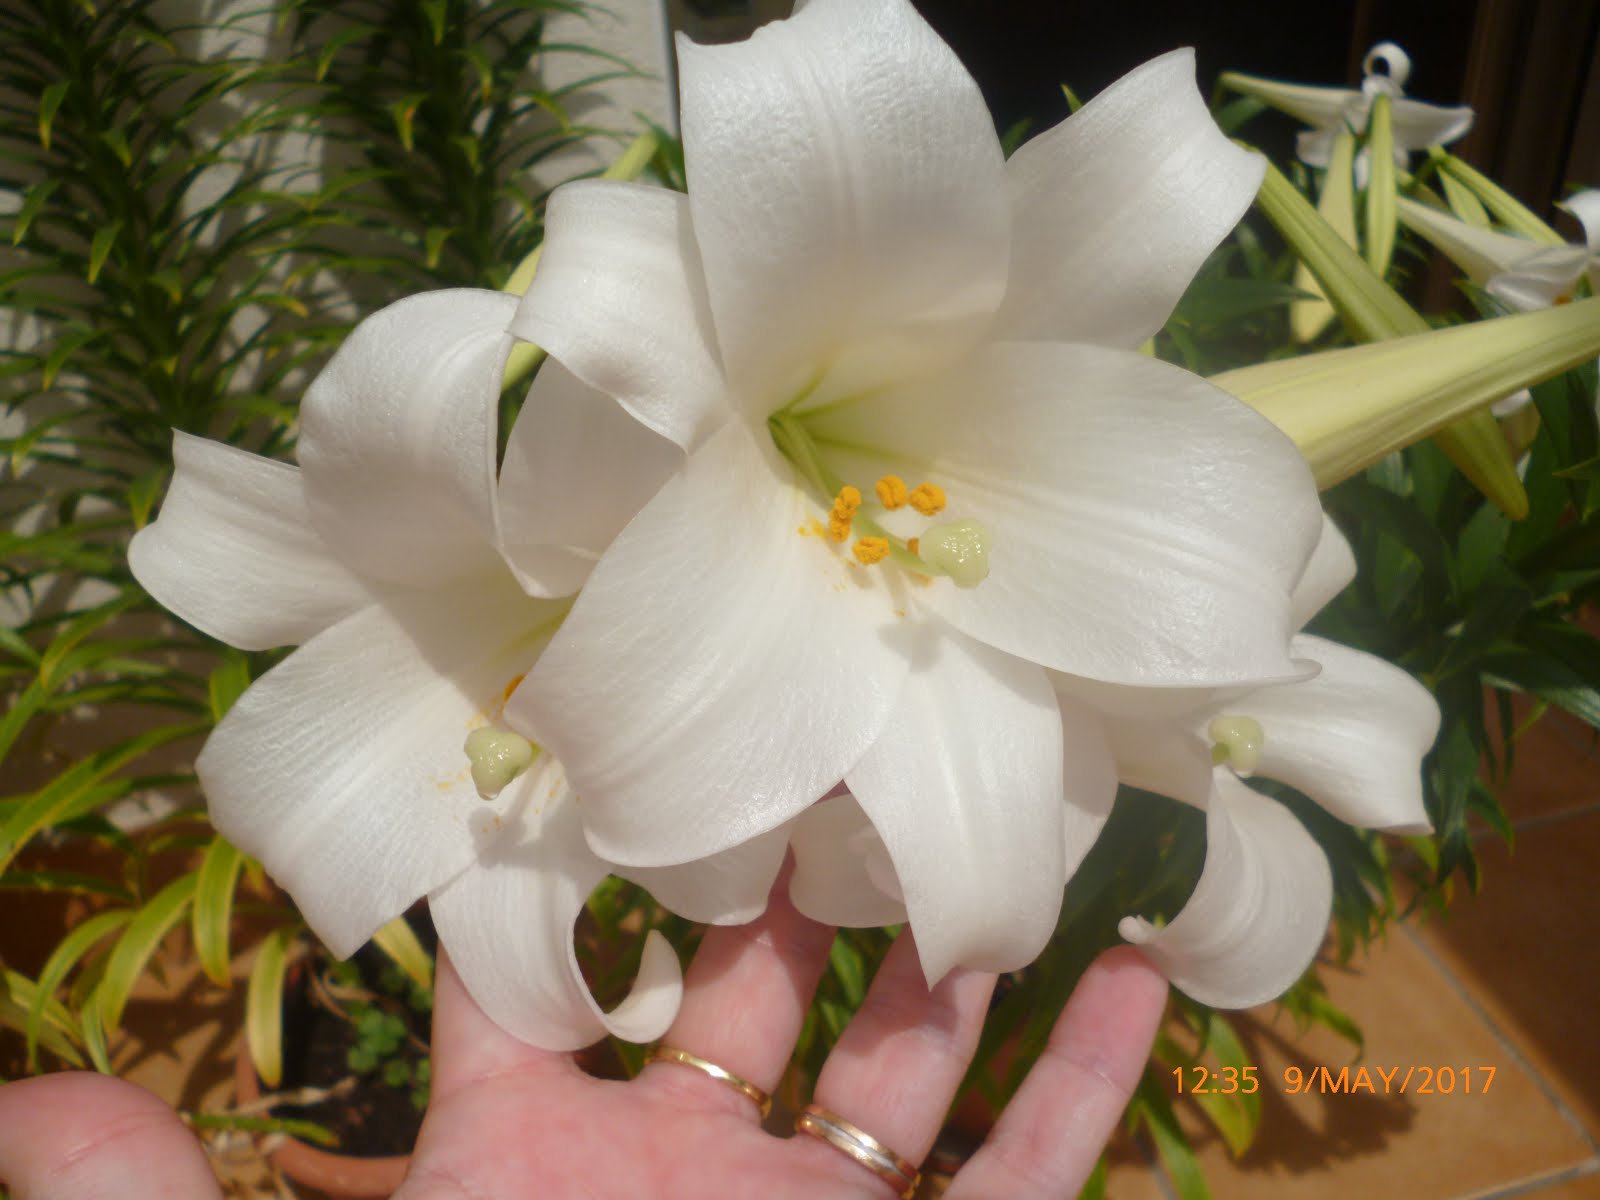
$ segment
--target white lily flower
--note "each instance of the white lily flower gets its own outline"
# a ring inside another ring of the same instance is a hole
[[[583,794],[590,843],[605,860],[652,867],[695,860],[784,825],[843,779],[891,848],[931,980],[956,963],[1007,970],[1033,958],[1052,932],[1065,877],[1067,808],[1100,805],[1093,762],[1064,767],[1059,712],[1044,667],[1130,684],[1215,685],[1290,676],[1288,595],[1317,537],[1319,517],[1310,475],[1289,443],[1242,406],[1190,374],[1134,353],[1164,322],[1199,265],[1251,203],[1263,166],[1220,135],[1195,87],[1189,50],[1149,62],[1006,162],[976,85],[906,0],[813,0],[740,45],[680,48],[688,196],[600,180],[567,185],[551,196],[543,260],[512,328],[686,452],[684,464],[603,554],[567,621],[506,709],[510,724],[554,750]],[[585,460],[547,463],[556,494],[588,487]],[[954,819],[983,839],[944,838],[934,827]]]
[[[1222,77],[1225,86],[1254,97],[1313,127],[1297,137],[1297,156],[1307,164],[1321,169],[1329,166],[1337,136],[1346,130],[1359,134],[1366,132],[1375,98],[1381,94],[1391,97],[1394,161],[1399,168],[1406,169],[1414,152],[1451,143],[1468,133],[1475,115],[1469,106],[1446,107],[1407,98],[1403,90],[1411,69],[1410,57],[1392,41],[1374,45],[1362,60],[1363,82],[1359,89],[1301,85],[1231,73]],[[1355,162],[1357,186],[1365,186],[1368,170],[1367,152],[1363,148]]]
[[[495,408],[516,298],[490,292],[446,291],[403,300],[363,322],[309,389],[302,410],[299,468],[179,432],[174,447],[176,474],[158,519],[130,545],[131,569],[153,596],[197,627],[238,648],[301,647],[250,687],[220,722],[195,763],[218,830],[265,865],[334,954],[345,956],[425,894],[441,938],[472,995],[493,1019],[524,1040],[553,1049],[576,1048],[611,1032],[640,1042],[660,1035],[675,1014],[682,981],[672,948],[652,933],[631,996],[610,1014],[600,1011],[579,973],[572,942],[574,922],[589,893],[611,868],[588,849],[574,795],[557,760],[502,728],[504,697],[536,659],[570,602],[529,598],[498,548],[523,546],[522,576],[549,594],[567,591],[630,514],[625,477],[594,479],[606,493],[579,516],[541,534],[496,503]],[[745,920],[758,912],[784,847],[754,844],[710,871],[683,868],[655,882],[700,919]],[[519,421],[504,471],[509,496],[537,490],[523,469],[542,434]],[[644,458],[672,449],[616,409],[613,434]],[[575,386],[557,370],[534,383],[533,399]]]
[[[1562,204],[1580,221],[1585,235],[1584,244],[1551,246],[1505,232],[1469,224],[1439,210],[1406,197],[1399,198],[1398,209],[1401,222],[1431,243],[1478,285],[1513,312],[1536,311],[1572,300],[1578,281],[1587,276],[1591,290],[1600,294],[1600,190],[1585,190],[1570,197]],[[1492,406],[1496,416],[1507,416],[1530,403],[1531,395],[1525,388]]]
[[[1253,774],[1291,785],[1349,824],[1411,835],[1431,829],[1422,799],[1420,767],[1438,732],[1440,714],[1432,695],[1407,673],[1376,657],[1312,635],[1298,634],[1292,644],[1295,655],[1320,666],[1320,672],[1303,681],[1189,697],[1203,702],[1190,712],[1151,719],[1107,717],[1105,723],[1122,781],[1206,809],[1208,849],[1201,877],[1185,908],[1161,928],[1138,916],[1124,918],[1119,932],[1149,953],[1177,987],[1203,1003],[1226,1008],[1246,1007],[1280,995],[1306,969],[1323,940],[1331,910],[1332,882],[1326,856],[1288,809],[1242,782]],[[1341,534],[1329,521],[1316,555],[1296,593],[1297,616],[1306,620],[1355,576],[1355,560]],[[1063,681],[1076,696],[1084,689]]]

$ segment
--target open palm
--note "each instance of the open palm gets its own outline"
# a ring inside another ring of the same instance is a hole
[[[763,1128],[755,1103],[733,1087],[675,1062],[653,1062],[632,1082],[597,1080],[584,1074],[569,1055],[536,1050],[504,1034],[478,1010],[441,954],[436,1007],[432,1101],[399,1200],[488,1200],[501,1197],[797,1198],[894,1196],[895,1188],[830,1145],[808,1136],[777,1137]],[[1166,983],[1136,951],[1123,947],[1103,955],[1086,974],[1041,1059],[991,1134],[944,1194],[949,1197],[1071,1197],[1087,1177],[1139,1074],[1162,1008]],[[94,1076],[60,1074],[0,1088],[0,1175],[18,1200],[156,1200],[209,1200],[220,1195],[199,1146],[161,1101],[128,1085]],[[929,992],[908,934],[889,953],[862,1007],[827,1060],[814,1099],[915,1162],[927,1154],[974,1051],[995,977],[958,970]],[[775,1087],[792,1051],[834,931],[798,915],[777,893],[766,915],[748,926],[711,930],[688,973],[682,1010],[664,1041],[720,1065],[765,1090]]]

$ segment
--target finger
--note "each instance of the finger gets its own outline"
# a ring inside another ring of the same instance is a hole
[[[929,991],[909,930],[898,938],[878,971],[865,1001],[826,1060],[815,1089],[815,1102],[867,1132],[913,1163],[920,1163],[930,1149],[975,1050],[996,978],[993,974],[956,969]],[[841,1163],[841,1177],[855,1183],[869,1175],[836,1150],[807,1136],[792,1141],[794,1152],[809,1155],[814,1163],[826,1154]],[[885,1196],[894,1191],[884,1183]]]
[[[768,1092],[776,1088],[792,1053],[835,932],[797,912],[787,898],[789,868],[779,873],[764,914],[744,926],[715,927],[707,932],[686,974],[684,994],[679,1014],[661,1041],[715,1064]],[[756,1106],[737,1090],[694,1069],[670,1062],[653,1062],[640,1075],[641,1087],[668,1089],[698,1105],[759,1116]]]
[[[1167,981],[1142,954],[1130,947],[1116,947],[1101,955],[1087,970],[1053,1030],[1046,1049],[980,1149],[959,1172],[946,1194],[948,1200],[1011,1195],[1075,1196],[1093,1168],[1138,1081],[1151,1048],[1167,997]]]
[[[220,1200],[220,1190],[200,1143],[165,1102],[134,1084],[88,1073],[66,1073],[26,1079],[0,1088],[0,1180],[18,1200]]]
[[[485,1014],[469,994],[441,944],[437,958],[432,1044],[431,1091],[436,1100],[494,1076],[518,1073],[547,1073],[553,1076],[583,1074],[570,1055],[536,1048],[506,1033]]]

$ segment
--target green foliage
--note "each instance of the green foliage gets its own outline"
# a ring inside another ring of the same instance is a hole
[[[426,1108],[431,1070],[426,1047],[411,1031],[413,1024],[425,1025],[432,1008],[432,990],[413,979],[395,963],[388,963],[379,971],[375,987],[368,988],[356,963],[349,960],[331,965],[327,973],[329,990],[339,998],[343,1017],[350,1023],[355,1039],[345,1058],[351,1073],[379,1080],[386,1086],[406,1091],[418,1112]]]

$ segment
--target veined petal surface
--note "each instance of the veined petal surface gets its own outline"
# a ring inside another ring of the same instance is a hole
[[[369,589],[331,555],[310,524],[300,474],[295,467],[175,430],[173,450],[175,473],[158,517],[135,535],[128,549],[129,565],[139,583],[166,608],[213,637],[242,650],[260,650],[303,642],[371,601]]]
[[[813,531],[817,506],[765,436],[731,423],[691,454],[683,468],[621,533],[597,566],[564,624],[506,708],[510,725],[556,753],[583,798],[590,843],[606,861],[633,866],[664,866],[697,860],[778,826],[828,791],[863,754],[888,718],[907,670],[907,624],[895,616],[882,576],[848,567]]]
[[[551,194],[546,215],[546,239],[535,276],[510,325],[514,333],[543,347],[583,382],[609,395],[653,431],[683,447],[693,447],[718,420],[728,404],[686,197],[665,189],[607,180],[584,180],[565,185]]]
[[[804,811],[792,826],[791,843],[796,865],[789,884],[789,896],[798,911],[819,922],[840,927],[867,928],[903,923],[908,919],[903,894],[886,846],[855,798],[848,794],[827,797]]]
[[[1036,958],[1054,931],[1065,884],[1064,792],[1061,717],[1043,669],[952,633],[932,639],[910,673],[886,728],[844,780],[886,844],[900,884],[929,987],[957,966],[997,972],[1016,970]]]
[[[475,853],[472,828],[488,808],[474,790],[463,745],[468,731],[494,712],[510,678],[530,665],[562,606],[528,599],[503,570],[475,587],[415,594],[363,609],[312,639],[248,688],[217,727],[195,762],[214,823],[230,840],[257,858],[293,897],[316,933],[341,957],[354,951],[380,926],[465,867]]]
[[[508,438],[497,495],[500,536],[507,561],[531,595],[558,596],[576,592],[604,549],[684,461],[682,451],[627,413],[615,399],[583,383],[556,360],[544,362]]]
[[[490,1018],[513,1035],[544,1050],[578,1050],[610,1033],[631,1041],[648,1043],[664,1033],[676,1014],[682,991],[681,971],[674,952],[658,932],[649,933],[632,993],[610,1014],[600,1010],[583,978],[574,949],[574,925],[592,889],[607,875],[607,867],[591,854],[585,842],[577,801],[553,760],[546,755],[502,794],[507,801],[505,826],[481,852],[478,861],[430,895],[430,910],[440,938],[470,995]]]
[[[1289,596],[1321,532],[1321,512],[1310,470],[1285,436],[1232,398],[1187,372],[1133,353],[1075,344],[1005,343],[984,348],[959,370],[836,408],[808,419],[824,454],[853,454],[910,478],[934,480],[948,495],[942,519],[977,518],[990,535],[989,577],[968,590],[939,579],[917,593],[919,600],[971,637],[1047,667],[1105,682],[1173,686],[1225,684],[1296,675],[1288,656]]]
[[[1349,825],[1407,833],[1427,833],[1431,827],[1422,798],[1421,763],[1437,735],[1441,716],[1433,696],[1407,672],[1375,656],[1317,637],[1299,634],[1292,643],[1295,655],[1319,663],[1322,669],[1314,678],[1288,686],[1261,689],[1249,697],[1242,710],[1260,722],[1265,736],[1257,774],[1294,786]]]
[[[744,42],[716,47],[679,40],[683,135],[694,231],[701,252],[723,363],[739,400],[764,417],[813,381],[816,369],[864,348],[888,361],[958,354],[983,334],[1003,295],[1009,247],[1009,218],[1001,150],[981,93],[955,56],[905,0],[810,0],[790,20],[765,25]]]
[[[1201,878],[1183,910],[1159,930],[1142,917],[1125,917],[1118,927],[1123,937],[1143,948],[1177,988],[1202,1003],[1221,1008],[1245,1008],[1280,996],[1304,972],[1319,948],[1332,910],[1331,870],[1321,848],[1287,808],[1249,788],[1225,768],[1217,771],[1207,813],[1207,852]]]
[[[415,295],[384,308],[358,325],[307,391],[302,407],[302,433],[297,450],[313,525],[342,562],[360,574],[401,586],[428,587],[450,578],[499,569],[493,542],[496,439],[501,377],[513,341],[506,330],[517,299],[499,292],[457,289]]]
[[[1204,261],[1250,207],[1264,174],[1264,159],[1233,144],[1216,125],[1194,83],[1194,51],[1184,48],[1150,61],[1119,80],[1059,125],[1024,144],[1008,161],[1006,170],[1014,212],[1009,285],[994,334],[1001,339],[1079,341],[1134,350],[1162,327]]]
[[[789,840],[790,826],[784,825],[695,862],[665,867],[616,867],[613,872],[646,888],[657,902],[686,919],[704,924],[731,925],[748,923],[765,911],[771,889],[782,865]]]
[[[1324,514],[1321,534],[1306,569],[1295,585],[1292,595],[1292,621],[1295,629],[1300,629],[1353,581],[1357,573],[1357,564],[1350,545],[1332,519]]]

